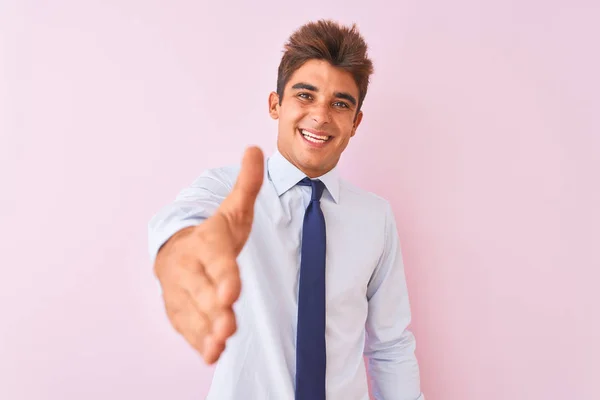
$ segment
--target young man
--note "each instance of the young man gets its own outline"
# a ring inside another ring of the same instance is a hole
[[[414,337],[408,329],[410,310],[399,242],[393,212],[387,201],[341,180],[335,165],[364,117],[361,108],[373,68],[363,39],[355,27],[345,27],[326,20],[301,26],[289,39],[279,69],[277,91],[269,95],[269,113],[278,123],[277,151],[265,161],[260,149],[248,148],[240,166],[209,169],[152,219],[149,225],[149,248],[161,284],[167,314],[173,326],[210,364],[218,361],[208,398],[218,400],[257,399],[336,400],[369,399],[363,353],[367,356],[373,392],[378,400],[422,400]]]

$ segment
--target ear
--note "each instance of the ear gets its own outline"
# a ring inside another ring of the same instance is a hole
[[[355,135],[356,131],[362,120],[363,115],[363,111],[359,111],[355,118],[351,134],[351,138],[352,137]]]
[[[278,119],[279,117],[279,97],[277,93],[275,92],[271,92],[269,96],[268,102],[269,104],[269,112],[270,116],[274,119]]]

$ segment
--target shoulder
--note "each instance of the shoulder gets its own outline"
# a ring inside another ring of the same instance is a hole
[[[352,231],[363,239],[363,243],[368,243],[373,248],[374,256],[379,259],[382,255],[389,251],[390,247],[396,239],[396,224],[392,206],[389,200],[378,194],[367,190],[342,179],[340,182],[340,204],[343,208],[347,208],[345,215],[352,217],[344,219],[345,223],[353,227]]]
[[[346,180],[342,179],[340,181],[340,193],[341,201],[348,202],[366,212],[371,212],[387,214],[391,211],[391,206],[389,201],[383,197],[373,192],[368,191]]]
[[[355,185],[350,182],[345,180],[340,180],[340,204],[345,208],[352,213],[352,218],[361,221],[362,226],[370,226],[377,232],[388,232],[391,224],[394,225],[394,213],[390,202],[385,198],[373,192],[368,191]]]

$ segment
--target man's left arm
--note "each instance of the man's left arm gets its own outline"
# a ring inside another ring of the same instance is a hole
[[[366,325],[366,336],[365,353],[367,357],[373,394],[377,400],[424,400],[420,387],[420,376],[418,363],[415,354],[415,338],[408,329],[411,319],[411,314],[403,262],[395,220],[391,207],[387,203],[384,248],[378,265],[371,279],[367,290],[368,314]]]

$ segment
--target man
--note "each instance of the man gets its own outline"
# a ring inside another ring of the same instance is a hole
[[[335,165],[364,117],[361,108],[373,67],[367,56],[367,46],[355,27],[346,27],[324,20],[304,25],[290,36],[279,68],[277,90],[269,95],[269,113],[278,123],[277,151],[265,161],[259,148],[248,148],[239,167],[214,168],[205,172],[172,203],[160,211],[149,223],[150,252],[162,287],[167,315],[175,329],[210,363],[218,361],[208,398],[217,400],[258,399],[334,400],[369,399],[363,352],[367,356],[373,393],[378,400],[421,400],[418,365],[414,354],[415,340],[409,330],[410,310],[399,242],[393,213],[387,201],[341,180]]]

